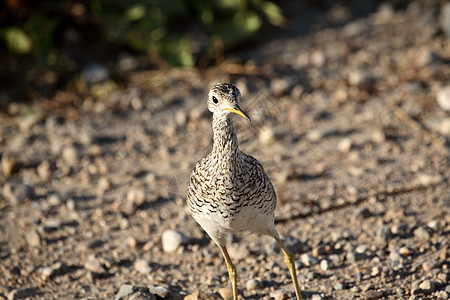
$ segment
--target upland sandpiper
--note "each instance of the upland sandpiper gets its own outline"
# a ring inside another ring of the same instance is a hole
[[[239,150],[237,137],[233,125],[232,113],[236,113],[250,121],[249,116],[239,107],[240,91],[235,85],[228,83],[222,83],[212,87],[209,93],[207,104],[208,108],[213,114],[213,149],[211,153],[197,163],[191,175],[187,198],[190,213],[222,251],[225,260],[232,285],[233,299],[237,300],[236,270],[226,249],[226,238],[229,233],[244,231],[271,236],[277,241],[284,254],[286,264],[290,271],[297,299],[302,299],[296,273],[294,257],[280,238],[274,224],[274,212],[276,205],[276,197],[274,189],[269,179],[259,161]]]

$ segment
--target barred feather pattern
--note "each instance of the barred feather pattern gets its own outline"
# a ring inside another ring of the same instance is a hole
[[[237,136],[233,126],[232,114],[226,114],[214,113],[212,125],[213,129],[213,149],[209,155],[198,162],[191,173],[187,197],[188,206],[191,214],[215,242],[219,245],[224,245],[227,233],[247,230],[252,232],[277,236],[274,226],[274,212],[276,205],[276,195],[273,187],[261,164],[253,157],[244,153],[239,150]],[[225,90],[226,94],[235,97],[233,93]]]

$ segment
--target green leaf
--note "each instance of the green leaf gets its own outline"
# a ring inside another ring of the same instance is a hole
[[[269,22],[275,25],[280,25],[283,23],[284,17],[281,10],[275,3],[268,1],[264,1],[262,4],[262,10]]]
[[[15,27],[10,27],[3,31],[2,37],[5,41],[7,47],[8,47],[9,51],[18,54],[26,54],[31,52],[33,48],[33,44],[30,38],[21,28]]]

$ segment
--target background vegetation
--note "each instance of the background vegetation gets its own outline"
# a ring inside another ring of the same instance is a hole
[[[148,55],[158,64],[165,66],[192,66],[206,58],[206,60],[224,49],[231,47],[258,32],[264,22],[280,26],[284,22],[280,8],[273,2],[265,0],[201,0],[197,1],[181,0],[104,0],[82,1],[65,0],[61,1],[49,0],[34,1],[18,0],[6,0],[0,4],[0,58],[26,60],[52,67],[66,64],[68,60],[77,58],[73,50],[80,42],[94,47],[101,43]]]

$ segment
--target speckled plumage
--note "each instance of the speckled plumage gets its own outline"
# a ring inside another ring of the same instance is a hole
[[[226,248],[226,237],[228,233],[243,231],[268,235],[275,238],[291,261],[290,271],[292,276],[293,258],[279,237],[274,225],[274,212],[276,205],[276,196],[272,185],[261,164],[254,158],[244,153],[239,150],[237,137],[233,125],[232,112],[236,113],[250,120],[250,118],[239,108],[240,92],[234,84],[216,84],[211,88],[208,98],[208,108],[213,114],[213,149],[211,153],[197,163],[191,175],[187,198],[188,205],[192,216],[201,226],[221,249],[226,261],[233,287],[233,295],[236,300],[236,286],[235,269],[228,255]],[[297,298],[301,299],[295,273],[294,275]]]

